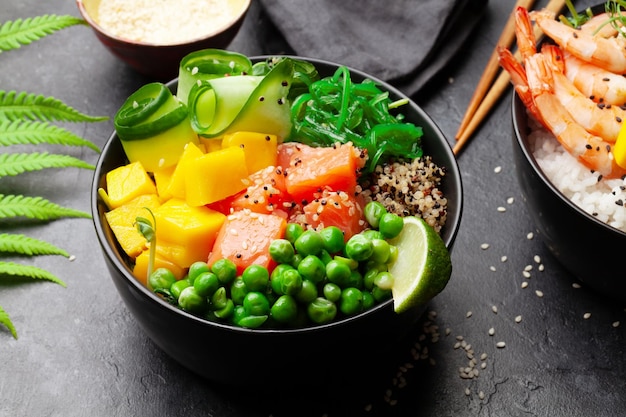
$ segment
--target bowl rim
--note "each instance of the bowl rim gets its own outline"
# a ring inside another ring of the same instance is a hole
[[[104,204],[98,194],[99,180],[104,173],[102,171],[103,157],[119,138],[114,130],[106,142],[98,159],[94,173],[91,189],[91,203],[92,217],[97,237],[104,254],[122,275],[125,281],[129,281],[134,288],[151,301],[158,304],[174,313],[192,320],[201,326],[217,327],[227,331],[251,334],[305,334],[313,332],[318,332],[347,325],[353,321],[375,314],[380,310],[393,309],[393,299],[391,298],[365,311],[353,316],[344,317],[325,324],[294,328],[260,328],[253,329],[236,326],[216,321],[211,321],[187,312],[170,304],[150,291],[134,277],[126,264],[121,261],[107,240],[99,209]],[[447,222],[449,233],[444,241],[448,250],[451,250],[461,225],[463,201],[463,185],[458,161],[448,140],[434,120],[416,103],[408,96],[388,83],[361,70],[322,59],[290,55],[261,55],[248,57],[251,61],[255,62],[277,57],[285,57],[303,60],[319,65],[330,66],[336,68],[344,66],[352,73],[367,78],[384,87],[387,92],[408,100],[407,104],[431,127],[436,136],[442,140],[442,148],[446,158],[453,162],[450,166],[446,166],[446,176],[454,184],[458,184],[458,200],[453,211],[448,210],[448,219],[455,219],[454,225]],[[179,80],[176,78],[165,84],[170,88]]]
[[[76,4],[83,19],[95,30],[111,40],[130,45],[159,48],[172,48],[192,45],[206,40],[223,33],[245,16],[250,7],[252,0],[243,0],[241,9],[226,22],[222,25],[218,26],[212,31],[201,36],[189,39],[183,42],[168,44],[163,44],[134,40],[118,36],[103,27],[88,13],[83,0],[76,0]]]
[[[511,115],[516,141],[526,160],[530,165],[535,173],[550,190],[554,194],[571,209],[588,220],[602,227],[607,231],[626,238],[626,232],[625,232],[598,219],[587,212],[562,193],[543,171],[529,147],[528,133],[523,133],[517,117],[526,117],[526,121],[530,117],[516,91],[513,93],[511,101]]]

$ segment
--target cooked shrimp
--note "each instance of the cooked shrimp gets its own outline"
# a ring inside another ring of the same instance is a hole
[[[544,10],[531,12],[531,18],[534,19],[543,32],[557,43],[563,49],[582,60],[588,62],[612,72],[617,73],[626,73],[626,40],[623,36],[606,38],[599,36],[595,36],[586,31],[575,29],[554,19],[554,13]]]
[[[611,24],[608,23],[610,16],[607,12],[595,15],[590,19],[582,25],[580,26],[580,30],[588,33],[594,36],[597,36],[605,38],[616,36],[618,33],[617,29]]]
[[[536,54],[526,59],[525,66],[529,89],[532,95],[536,110],[539,114],[542,122],[568,152],[579,160],[583,165],[607,178],[617,178],[626,175],[626,169],[621,168],[615,163],[612,152],[612,145],[601,138],[590,133],[575,121],[551,89],[554,83],[551,79],[554,73],[544,54]]]
[[[609,142],[614,143],[621,129],[622,121],[626,119],[626,111],[618,106],[605,105],[596,103],[592,100],[580,92],[575,86],[562,72],[563,64],[563,58],[560,49],[553,45],[543,45],[542,52],[546,58],[546,63],[551,65],[553,88],[554,95],[567,110],[575,121],[589,132],[600,137]]]
[[[581,60],[569,53],[565,51],[564,56],[566,70],[565,74],[583,94],[589,97],[595,102],[616,105],[622,105],[626,104],[626,79],[623,75],[619,75],[601,68],[597,66]]]

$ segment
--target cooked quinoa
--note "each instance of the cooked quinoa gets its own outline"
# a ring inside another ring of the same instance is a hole
[[[447,216],[447,201],[439,187],[445,174],[445,168],[437,166],[428,155],[409,162],[399,161],[377,166],[374,172],[369,176],[363,176],[361,180],[363,196],[367,202],[374,200],[383,204],[388,211],[403,216],[411,216],[421,217],[438,232],[445,223]]]

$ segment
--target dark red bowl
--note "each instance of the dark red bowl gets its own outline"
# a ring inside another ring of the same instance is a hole
[[[241,0],[237,2],[236,17],[231,23],[224,27],[219,28],[213,33],[204,37],[190,40],[189,42],[171,45],[160,45],[133,41],[110,34],[97,23],[97,11],[100,0],[76,0],[78,8],[83,18],[91,27],[102,44],[116,56],[140,73],[156,80],[168,81],[178,76],[179,65],[182,58],[193,51],[210,48],[223,49],[227,47],[239,31],[249,8],[251,0]]]
[[[119,138],[114,132],[105,146],[96,167],[91,193],[91,202],[95,228],[111,278],[131,313],[152,340],[169,355],[186,367],[212,381],[249,387],[255,385],[257,375],[263,375],[263,384],[270,387],[279,382],[283,390],[286,381],[293,383],[293,387],[316,383],[333,384],[354,383],[377,367],[396,363],[391,351],[413,326],[426,308],[422,306],[402,314],[395,314],[391,299],[366,312],[328,324],[300,329],[271,330],[265,329],[247,329],[208,321],[175,308],[151,292],[133,277],[126,257],[117,244],[104,216],[106,208],[98,195],[98,188],[105,186],[105,176],[108,171],[127,163]],[[438,127],[423,110],[411,101],[402,111],[407,120],[421,126],[424,131],[423,147],[425,154],[430,155],[436,163],[448,170],[441,186],[449,203],[447,222],[442,231],[442,238],[451,250],[460,224],[462,207],[462,184],[458,166],[448,142]],[[358,70],[351,69],[352,78],[358,82],[367,77],[375,80],[389,93],[392,100],[407,98],[393,87]],[[337,64],[311,59],[306,59],[315,64],[321,76],[331,76],[337,68]]]

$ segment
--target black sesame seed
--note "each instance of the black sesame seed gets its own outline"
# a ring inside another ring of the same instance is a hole
[[[261,102],[265,100],[265,97],[264,96],[260,96],[259,98],[259,102],[260,100]]]
[[[242,254],[241,253],[237,253],[235,256],[237,257],[235,258],[239,258],[238,259],[242,257]]]

